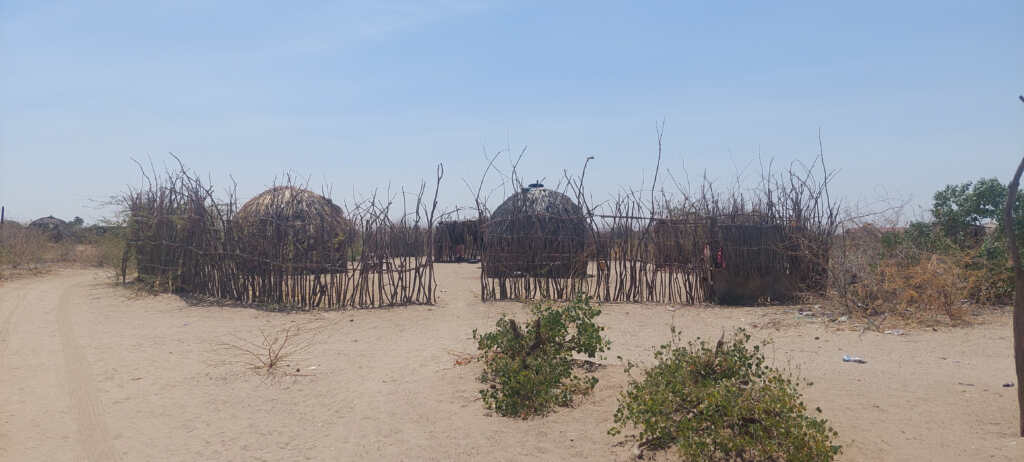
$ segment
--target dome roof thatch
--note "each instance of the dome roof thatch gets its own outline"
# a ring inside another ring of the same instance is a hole
[[[29,226],[35,228],[47,230],[56,230],[64,228],[67,224],[67,222],[51,215],[52,216],[43,217],[32,221]]]
[[[249,200],[241,207],[235,215],[235,220],[242,222],[253,222],[263,220],[272,220],[293,225],[303,224],[316,227],[322,226],[341,229],[346,223],[342,209],[325,197],[308,190],[292,186],[278,186],[269,189]]]
[[[68,227],[68,223],[61,219],[51,216],[40,218],[33,221],[29,224],[30,228],[40,231],[54,241],[60,241],[69,236]]]
[[[498,277],[526,275],[540,277],[567,277],[586,275],[585,245],[587,230],[587,220],[582,210],[572,199],[557,191],[546,189],[540,183],[521,190],[504,201],[487,220],[485,227],[485,268],[489,277]]]
[[[251,199],[242,206],[235,215],[233,221],[235,230],[242,239],[247,254],[253,256],[256,261],[267,261],[305,265],[314,273],[345,271],[349,248],[355,240],[355,226],[345,218],[342,208],[323,196],[295,186],[279,186],[270,189]]]
[[[506,199],[494,212],[490,217],[492,221],[497,220],[511,219],[517,215],[526,214],[562,218],[583,218],[582,210],[574,201],[564,194],[554,190],[546,189],[542,185],[525,188]]]

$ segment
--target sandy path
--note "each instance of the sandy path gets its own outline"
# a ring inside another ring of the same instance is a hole
[[[102,406],[97,396],[88,359],[74,332],[72,317],[75,299],[82,296],[82,288],[80,284],[63,288],[57,304],[56,322],[61,342],[65,375],[79,444],[88,461],[115,461],[120,459],[113,447]]]
[[[81,296],[82,284],[92,284],[95,275],[90,273],[64,273],[48,278],[32,278],[14,282],[3,288],[0,298],[0,320],[0,365],[5,373],[0,380],[0,389],[5,390],[0,402],[0,415],[4,424],[0,433],[0,455],[9,460],[26,460],[44,455],[53,460],[116,460],[108,439],[95,431],[103,429],[102,413],[88,410],[97,406],[87,359],[77,341],[69,316],[71,297]]]
[[[846,460],[1024,460],[1024,444],[1015,436],[1015,389],[1000,386],[1013,379],[1009,317],[1002,313],[973,328],[914,331],[904,336],[838,331],[817,321],[798,320],[791,309],[686,307],[673,311],[653,305],[607,305],[601,318],[613,343],[594,394],[576,409],[564,409],[544,418],[522,421],[490,416],[477,399],[479,364],[455,367],[453,353],[474,351],[473,328],[489,329],[502,311],[522,316],[527,310],[514,303],[480,304],[476,268],[468,265],[438,265],[441,299],[437,306],[311,314],[278,314],[224,306],[193,307],[172,296],[137,296],[107,283],[102,272],[77,270],[3,283],[0,293],[0,460],[429,460],[626,460],[630,448],[606,434],[625,378],[615,356],[647,360],[653,348],[667,340],[673,323],[687,335],[717,338],[721,331],[743,325],[776,341],[769,350],[776,363],[793,365],[816,384],[806,390],[808,406],[820,406],[840,432]],[[326,324],[312,349],[289,363],[309,375],[268,380],[246,370],[222,344],[258,339],[260,330],[277,329],[294,322]],[[838,360],[845,352],[866,357],[869,363],[855,366]]]

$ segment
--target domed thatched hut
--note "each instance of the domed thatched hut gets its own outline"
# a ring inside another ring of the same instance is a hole
[[[533,184],[505,200],[494,212],[485,224],[483,261],[486,277],[532,276],[537,277],[580,277],[586,275],[587,265],[585,246],[588,227],[586,218],[578,205],[563,193],[544,188],[542,184]]]
[[[59,241],[66,237],[67,233],[67,222],[51,215],[49,216],[40,218],[33,221],[29,224],[30,228],[35,229],[45,234],[51,239],[55,241]]]
[[[339,272],[347,270],[348,253],[355,236],[355,228],[345,216],[341,208],[325,197],[305,189],[292,186],[279,186],[270,189],[251,199],[242,206],[235,215],[233,221],[235,231],[244,243],[243,251],[261,260],[291,264],[310,265],[310,272]]]

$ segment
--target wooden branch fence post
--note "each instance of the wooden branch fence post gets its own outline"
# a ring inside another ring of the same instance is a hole
[[[1014,341],[1014,356],[1017,381],[1016,386],[1017,390],[1019,414],[1019,435],[1024,438],[1024,269],[1022,269],[1016,237],[1016,229],[1013,211],[1020,184],[1020,179],[1024,170],[1024,159],[1023,157],[1008,187],[1007,201],[1004,213],[1004,228],[1006,233],[1007,247],[1014,270],[1015,290],[1012,326]]]

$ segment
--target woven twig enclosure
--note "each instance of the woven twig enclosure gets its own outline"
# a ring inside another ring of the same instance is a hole
[[[434,303],[436,290],[431,247],[434,208],[425,205],[420,194],[413,212],[404,211],[397,222],[392,221],[390,205],[368,200],[346,212],[326,198],[293,185],[275,187],[248,202],[237,214],[233,194],[225,201],[216,201],[212,188],[183,168],[177,172],[167,172],[164,177],[147,176],[147,187],[127,193],[123,198],[129,215],[129,236],[121,276],[125,279],[128,259],[135,259],[139,278],[158,290],[291,309],[329,309]]]

